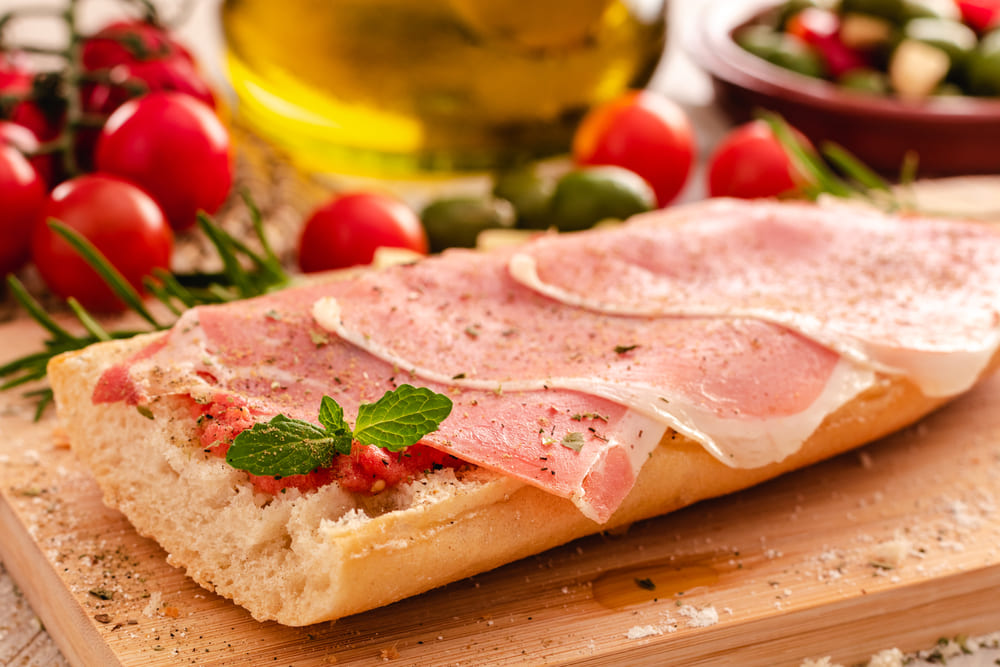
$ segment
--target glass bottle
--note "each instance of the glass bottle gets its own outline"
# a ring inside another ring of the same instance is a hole
[[[239,114],[252,129],[285,150],[299,166],[309,171],[395,177],[428,173],[484,170],[567,151],[575,125],[587,108],[648,81],[663,52],[666,29],[665,0],[225,0],[222,11],[229,76],[239,99]]]

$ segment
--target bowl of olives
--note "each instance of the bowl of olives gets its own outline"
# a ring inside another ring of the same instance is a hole
[[[720,105],[739,123],[761,109],[777,113],[815,143],[836,142],[874,169],[891,174],[915,156],[921,176],[1000,172],[1000,5],[977,0],[715,0],[707,4],[687,42],[693,57],[711,76]]]

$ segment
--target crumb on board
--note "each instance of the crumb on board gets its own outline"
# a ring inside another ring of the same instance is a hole
[[[904,537],[897,537],[877,543],[871,552],[869,561],[871,565],[877,568],[890,570],[899,568],[912,550],[913,546],[911,541]]]
[[[400,653],[395,646],[390,646],[386,648],[380,649],[379,656],[382,661],[387,661],[396,659],[400,657]]]
[[[636,640],[663,634],[663,630],[657,626],[651,625],[645,625],[643,626],[634,626],[629,629],[626,634],[626,638],[630,640]]]
[[[689,605],[682,605],[677,609],[677,613],[686,618],[688,627],[699,628],[713,626],[719,622],[719,615],[716,609],[711,605],[699,608]]]
[[[162,593],[158,591],[154,591],[150,593],[149,600],[141,613],[146,617],[151,618],[155,616],[159,609],[162,603]]]

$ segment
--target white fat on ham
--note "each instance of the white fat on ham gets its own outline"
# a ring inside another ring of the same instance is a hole
[[[951,396],[971,388],[1000,345],[1000,235],[994,227],[978,223],[885,215],[857,207],[721,200],[643,215],[618,228],[581,235],[542,238],[523,247],[509,261],[512,278],[535,291],[565,304],[608,314],[649,316],[750,317],[785,325],[875,370],[910,377],[927,396]]]
[[[826,379],[822,389],[811,403],[794,413],[748,419],[721,416],[718,405],[710,402],[695,402],[685,388],[621,381],[613,377],[587,376],[541,376],[502,381],[462,377],[452,371],[420,365],[396,351],[389,340],[380,341],[379,337],[345,326],[340,303],[335,298],[325,297],[314,303],[312,314],[317,323],[328,331],[413,376],[435,383],[485,391],[539,392],[551,388],[567,389],[603,398],[629,408],[632,420],[642,427],[624,430],[646,434],[640,441],[633,444],[628,456],[636,473],[658,443],[667,426],[699,443],[718,460],[732,467],[751,468],[782,460],[799,449],[826,417],[873,384],[876,378],[871,370],[842,359],[837,362]],[[719,396],[720,402],[733,401],[733,396]],[[609,449],[619,444],[612,440]]]

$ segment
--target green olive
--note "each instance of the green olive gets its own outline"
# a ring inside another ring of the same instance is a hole
[[[427,234],[432,253],[437,252],[449,247],[475,247],[479,233],[487,229],[514,227],[515,215],[513,206],[506,200],[490,197],[463,196],[439,199],[429,204],[421,213],[421,219]]]
[[[966,73],[968,81],[969,92],[974,95],[989,96],[1000,96],[1000,30],[994,30],[982,38],[978,48],[969,56]]]
[[[911,20],[921,18],[936,18],[956,20],[960,19],[960,13],[952,0],[841,0],[839,10],[840,14],[853,13],[860,13],[879,17],[887,20],[900,27]]]
[[[907,19],[906,4],[903,0],[841,0],[839,9],[840,13],[860,13],[880,17],[901,26]]]
[[[812,47],[800,39],[790,34],[776,31],[765,25],[752,25],[741,30],[736,36],[737,43],[747,51],[778,66],[812,77],[821,78],[826,74],[826,68],[822,56]]]
[[[545,229],[548,225],[548,210],[554,187],[553,181],[542,177],[531,166],[524,166],[502,172],[497,175],[493,189],[494,196],[509,201],[516,210],[517,226],[526,229]]]
[[[866,68],[855,68],[845,73],[838,81],[839,85],[846,89],[857,92],[881,95],[889,94],[890,88],[888,76],[883,72],[874,69]]]
[[[632,171],[608,165],[575,169],[567,173],[557,181],[549,212],[550,223],[561,231],[574,231],[586,229],[603,220],[612,219],[623,220],[635,214],[651,210],[656,207],[656,198],[648,183]]]
[[[921,18],[937,18],[957,21],[961,19],[961,14],[954,0],[902,0],[902,13],[905,21]]]
[[[780,30],[784,30],[789,20],[794,16],[805,9],[818,7],[818,0],[786,0],[778,9],[775,18],[775,23]]]
[[[905,38],[917,40],[938,48],[948,54],[953,68],[963,68],[970,54],[976,49],[978,38],[972,29],[960,22],[947,19],[933,18],[917,18],[908,22],[903,30]]]

